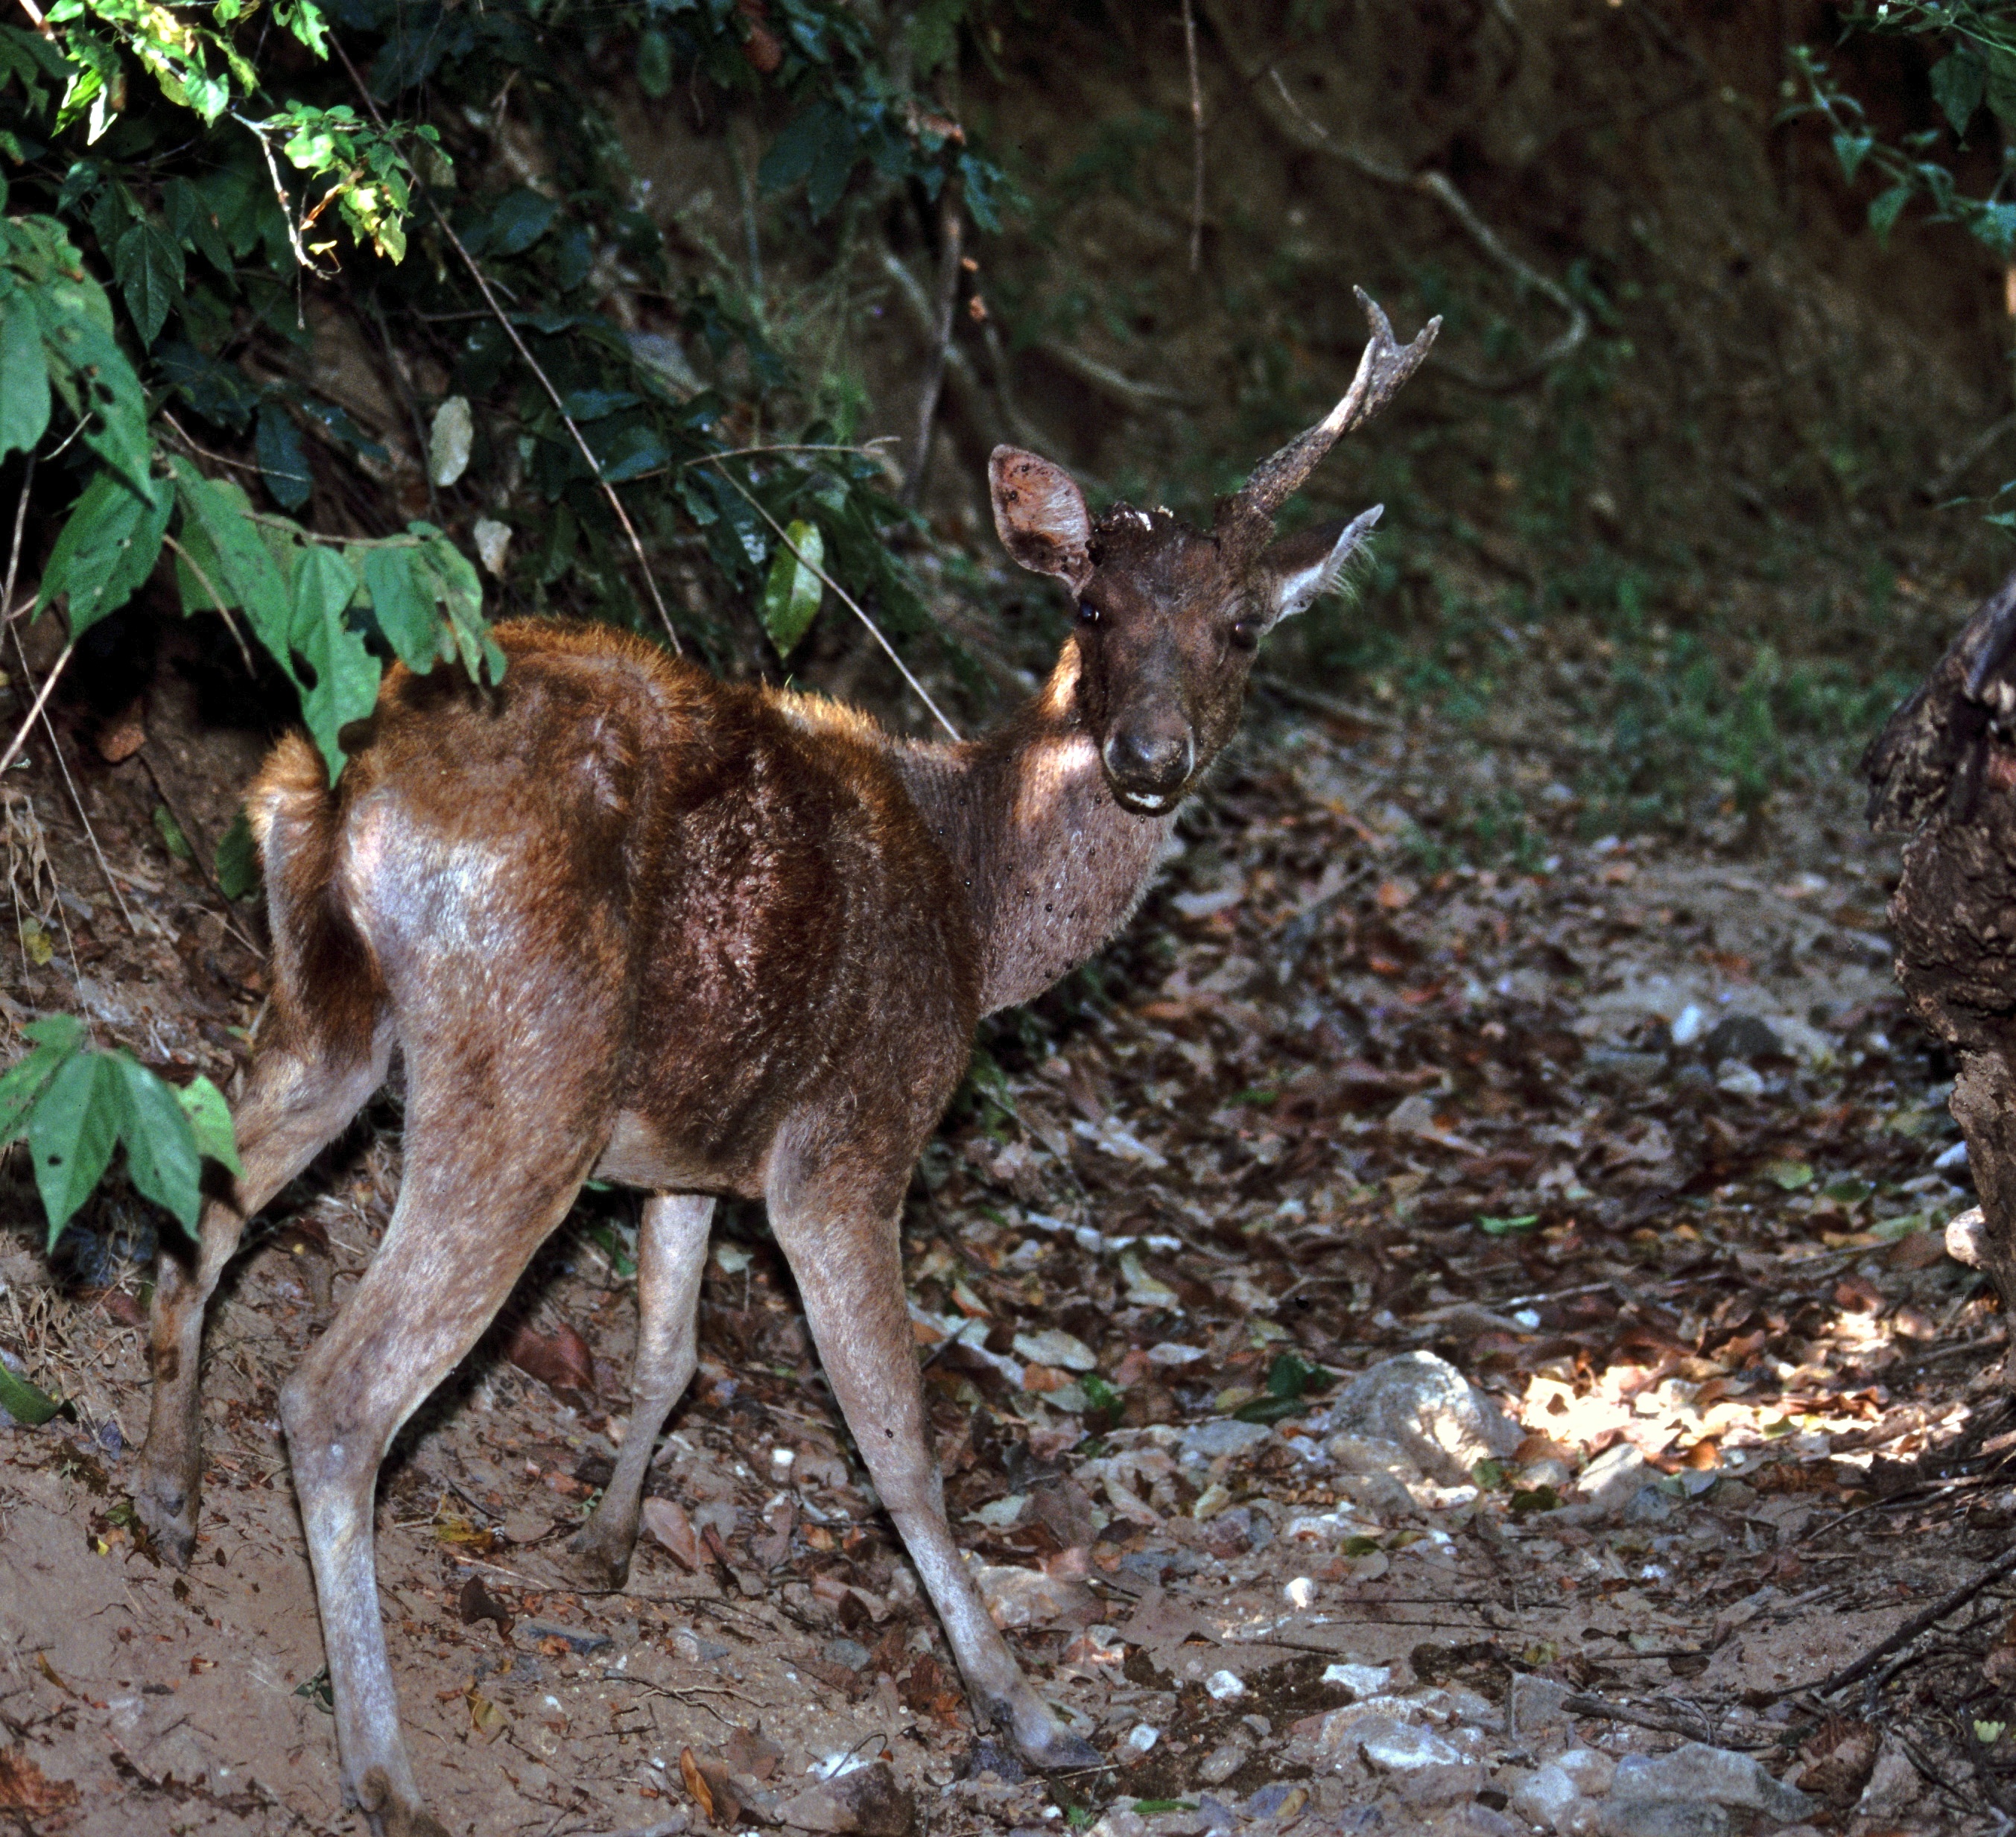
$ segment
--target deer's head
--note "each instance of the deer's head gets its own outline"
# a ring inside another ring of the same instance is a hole
[[[1377,523],[1381,509],[1274,541],[1274,517],[1338,437],[1375,415],[1424,358],[1441,323],[1432,319],[1409,346],[1397,346],[1383,312],[1360,291],[1373,331],[1350,390],[1330,415],[1260,465],[1240,492],[1219,503],[1211,532],[1200,534],[1162,509],[1146,512],[1121,503],[1094,520],[1076,484],[1057,466],[1017,448],[997,448],[989,466],[996,529],[1020,564],[1061,581],[1075,602],[1079,705],[1114,798],[1137,814],[1160,815],[1173,810],[1236,730],[1249,672],[1261,638],[1280,620],[1302,611],[1335,581]]]

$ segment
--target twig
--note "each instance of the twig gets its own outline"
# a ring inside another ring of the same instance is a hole
[[[906,507],[915,507],[921,500],[928,469],[932,430],[943,386],[949,351],[952,339],[959,282],[962,272],[963,217],[959,188],[954,182],[946,183],[940,219],[940,256],[938,294],[931,343],[918,408],[915,441],[901,499]]]
[[[717,473],[761,516],[789,552],[837,595],[866,627],[923,704],[956,743],[961,739],[959,734],[891,645],[878,626],[853,598],[819,565],[808,559],[790,540],[782,525],[725,466],[717,466]]]
[[[1856,1659],[1819,1684],[1793,1687],[1780,1695],[1806,1694],[1829,1695],[1863,1676],[1888,1655],[1913,1641],[2000,1578],[2016,1572],[2016,1549],[2013,1549],[1914,1616]]]
[[[175,537],[164,536],[164,545],[179,557],[207,594],[236,642],[249,677],[257,678],[257,668],[248,645],[221,594],[186,548]]]
[[[1466,385],[1488,393],[1505,393],[1534,382],[1579,349],[1589,336],[1588,311],[1561,284],[1528,264],[1511,250],[1467,202],[1445,174],[1432,170],[1415,173],[1377,158],[1352,143],[1339,139],[1301,110],[1276,67],[1260,67],[1249,65],[1241,75],[1269,118],[1285,136],[1311,151],[1320,152],[1382,183],[1424,192],[1441,204],[1488,257],[1523,285],[1539,293],[1566,315],[1568,322],[1564,331],[1524,368],[1502,376],[1485,376],[1441,351],[1432,359]],[[1214,27],[1228,49],[1233,45],[1216,0],[1207,0]]]
[[[1580,1694],[1567,1697],[1562,1708],[1571,1715],[1627,1723],[1649,1728],[1679,1733],[1719,1745],[1758,1749],[1772,1746],[1776,1737],[1748,1740],[1719,1731],[1708,1717],[1696,1709],[1686,1712],[1621,1703],[1591,1695]]]
[[[1931,502],[1945,498],[1967,470],[1996,443],[2016,428],[2016,413],[2000,417],[1971,439],[1935,477],[1920,487],[1921,497]]]
[[[1203,102],[1200,80],[1193,0],[1183,0],[1182,12],[1192,118],[1193,178],[1189,259],[1190,271],[1194,275],[1200,271],[1204,199],[1204,146]]]
[[[1194,406],[1194,398],[1183,391],[1135,379],[1068,345],[1046,343],[1040,347],[1046,356],[1079,379],[1129,406],[1138,408]]]
[[[41,717],[47,700],[77,648],[74,639],[67,643],[38,692],[26,717],[4,755],[0,755],[0,773],[3,773],[14,764],[36,721]]]
[[[43,11],[34,4],[33,0],[19,0],[22,10],[27,15],[39,33],[46,38],[53,37],[52,29],[47,25]]]
[[[438,228],[466,267],[493,316],[506,333],[519,356],[540,385],[573,440],[624,531],[675,656],[682,654],[682,647],[632,521],[550,377],[530,351],[517,327],[498,300],[488,279],[467,249],[429,191],[427,203]],[[330,41],[376,125],[383,131],[386,125],[383,113],[339,38]]]
[[[286,225],[297,268],[315,275],[319,279],[331,278],[315,264],[302,243],[293,214],[292,202],[283,182],[263,126],[233,111],[232,117],[254,136],[264,154],[274,193]]]

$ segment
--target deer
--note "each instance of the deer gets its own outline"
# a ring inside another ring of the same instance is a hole
[[[1426,357],[1440,320],[1399,346],[1382,311],[1360,290],[1371,333],[1350,389],[1327,416],[1261,464],[1201,534],[1166,512],[1115,505],[1096,520],[1066,471],[1028,451],[995,448],[988,476],[996,530],[1012,558],[1069,592],[1075,620],[1047,681],[1004,724],[974,741],[928,743],[895,736],[857,709],[761,684],[730,684],[616,627],[520,620],[494,627],[509,664],[498,685],[393,667],[334,786],[304,735],[281,740],[247,794],[272,924],[271,1007],[235,1117],[242,1172],[202,1210],[194,1249],[164,1251],[149,1323],[153,1393],[133,1503],[164,1559],[185,1567],[196,1535],[201,1465],[199,1375],[206,1304],[249,1222],[346,1127],[404,1057],[403,1173],[391,1220],[365,1274],[282,1388],[279,1407],[324,1633],[343,1792],[379,1837],[447,1837],[423,1803],[404,1744],[376,1585],[373,1512],[378,1470],[401,1425],[471,1350],[589,1177],[641,1189],[632,1414],[610,1481],[564,1560],[585,1589],[625,1587],[655,1440],[696,1369],[697,1310],[713,1208],[723,1195],[764,1200],[832,1393],[957,1660],[974,1714],[1040,1770],[1103,1765],[1026,1679],[985,1607],[949,1527],[902,1283],[899,1215],[915,1164],[963,1079],[981,1017],[1034,998],[1097,951],[1136,909],[1185,798],[1233,735],[1261,638],[1336,583],[1381,512],[1274,539],[1276,515],[1338,438],[1376,415]]]

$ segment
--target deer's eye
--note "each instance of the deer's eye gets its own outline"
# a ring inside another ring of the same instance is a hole
[[[1084,626],[1096,626],[1100,621],[1101,615],[1098,608],[1089,602],[1081,601],[1077,606],[1076,617],[1078,624]]]
[[[1256,651],[1260,635],[1258,622],[1241,618],[1232,625],[1228,634],[1228,642],[1233,649],[1247,652]]]

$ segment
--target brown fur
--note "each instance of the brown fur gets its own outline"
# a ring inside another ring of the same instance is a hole
[[[1017,555],[1071,584],[1085,610],[1047,685],[995,735],[951,747],[897,741],[855,710],[758,686],[728,685],[612,628],[517,622],[495,630],[509,667],[498,687],[395,668],[336,789],[304,740],[276,748],[248,799],[265,861],[274,936],[274,1015],[236,1118],[243,1172],[231,1198],[206,1206],[195,1267],[164,1255],[151,1329],[157,1389],[136,1503],[169,1558],[185,1563],[195,1536],[200,1454],[197,1385],[203,1306],[245,1223],[346,1123],[402,1052],[408,1092],[404,1180],[385,1241],[346,1307],[283,1388],[280,1406],[321,1605],[346,1790],[377,1832],[435,1837],[406,1759],[376,1602],[371,1509],[378,1465],[398,1428],[471,1346],[591,1171],[650,1189],[639,1232],[640,1333],[629,1430],[615,1476],[573,1551],[587,1586],[623,1585],[650,1449],[693,1368],[696,1310],[713,1195],[764,1198],[834,1393],[956,1652],[976,1706],[1039,1766],[1098,1764],[1029,1688],[981,1604],[946,1522],[905,1310],[895,1220],[913,1163],[960,1078],[980,1015],[1032,996],[1099,947],[1132,910],[1166,842],[1175,805],[1234,728],[1257,631],[1325,585],[1368,521],[1255,558],[1125,506],[1093,526],[1075,485],[1044,461],[1003,451],[995,462],[1001,531]]]

